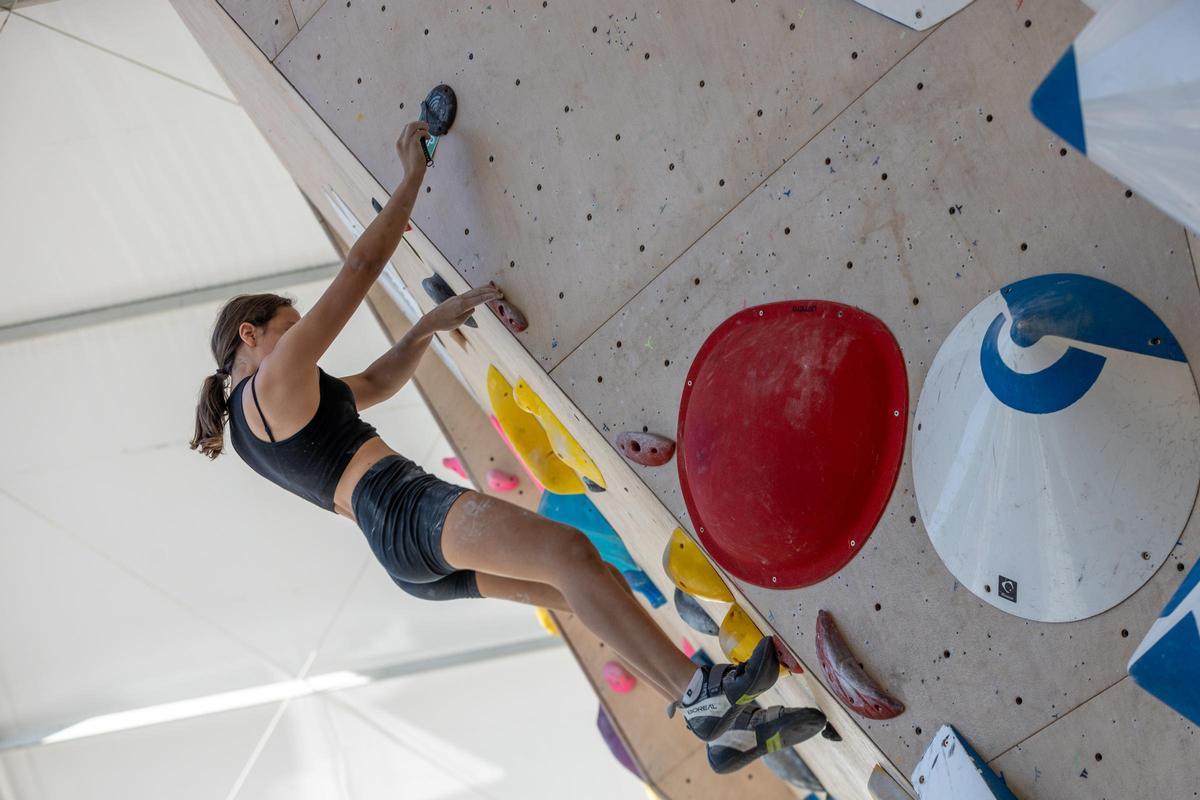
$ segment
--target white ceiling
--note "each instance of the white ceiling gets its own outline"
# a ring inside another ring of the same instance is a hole
[[[106,798],[422,798],[641,797],[640,785],[611,759],[594,728],[596,699],[565,648],[547,643],[529,608],[495,602],[425,603],[393,586],[352,524],[270,486],[230,454],[211,462],[188,449],[198,389],[214,366],[206,344],[219,303],[210,301],[0,343],[0,418],[8,421],[0,469],[0,732],[0,800]],[[292,182],[167,3],[157,0],[57,0],[0,12],[0,264],[0,327],[333,263],[334,252]],[[51,744],[36,741],[88,718],[332,673],[355,673],[375,679],[365,685]],[[439,465],[451,449],[412,387],[365,415],[392,446],[448,480],[460,480]],[[375,319],[363,308],[321,362],[334,375],[358,371],[389,346]],[[322,283],[277,287],[310,308]],[[413,672],[442,658],[463,664]]]

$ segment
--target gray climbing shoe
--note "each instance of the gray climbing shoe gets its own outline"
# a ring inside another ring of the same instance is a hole
[[[754,702],[740,709],[727,731],[707,744],[708,765],[717,773],[724,774],[740,770],[761,756],[789,748],[814,736],[826,725],[825,715],[817,708],[790,708],[775,706],[764,709]]]
[[[676,708],[681,709],[688,728],[705,742],[713,741],[730,727],[740,710],[773,685],[779,676],[780,665],[772,637],[763,637],[747,661],[739,665],[721,664],[698,669],[682,699],[668,706],[668,715],[673,716]]]

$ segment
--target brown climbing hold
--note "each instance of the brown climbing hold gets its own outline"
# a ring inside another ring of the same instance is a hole
[[[676,446],[674,441],[658,434],[638,432],[624,432],[617,438],[617,446],[625,457],[634,462],[646,466],[660,466],[670,461],[674,454]]]
[[[793,674],[800,674],[804,672],[803,668],[798,658],[782,640],[780,636],[774,636],[773,639],[774,646],[781,665]]]
[[[524,332],[528,327],[528,323],[523,314],[506,300],[494,300],[486,304],[509,329],[516,333]]]
[[[905,710],[904,704],[890,695],[870,678],[851,652],[831,615],[827,611],[819,610],[816,630],[816,649],[820,665],[829,685],[830,691],[852,710],[865,718],[881,720],[896,717]]]

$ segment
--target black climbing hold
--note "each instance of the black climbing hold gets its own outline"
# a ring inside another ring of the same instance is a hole
[[[457,295],[449,286],[439,274],[436,273],[432,276],[422,280],[422,286],[430,298],[436,303],[440,304]],[[478,324],[471,316],[465,323],[466,326],[473,328],[478,328]]]
[[[835,742],[841,742],[842,738],[836,729],[832,724],[827,723],[825,727],[821,732],[821,736],[827,740]]]
[[[585,488],[590,491],[598,493],[607,491],[606,489],[585,476],[580,476]]]
[[[383,209],[382,206],[376,198],[372,197],[371,200],[371,204],[376,213],[381,213]]]
[[[426,152],[428,167],[433,165],[433,152],[436,148],[436,139],[447,134],[455,121],[457,109],[457,99],[454,90],[446,84],[440,84],[432,89],[426,98],[422,101],[420,121],[428,123],[431,137],[422,137],[422,144]]]

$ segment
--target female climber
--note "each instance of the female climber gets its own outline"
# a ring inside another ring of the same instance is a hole
[[[268,293],[231,298],[219,314],[210,340],[217,371],[205,379],[198,403],[192,448],[213,459],[223,452],[226,417],[234,450],[250,468],[282,488],[357,523],[382,566],[403,591],[428,600],[487,597],[519,601],[573,613],[669,700],[669,714],[679,707],[690,730],[707,743],[713,768],[723,772],[738,768],[777,744],[806,738],[825,726],[824,716],[816,709],[759,708],[753,699],[774,684],[780,667],[771,639],[764,639],[745,664],[698,667],[677,649],[582,533],[500,500],[441,481],[390,448],[358,413],[395,395],[410,378],[436,332],[458,329],[479,305],[503,296],[493,284],[450,298],[422,317],[400,341],[360,373],[339,379],[324,372],[317,363],[352,316],[398,246],[416,200],[427,164],[421,138],[430,135],[427,123],[408,124],[395,144],[405,175],[391,199],[349,251],[345,263],[310,311],[302,316],[288,299]]]

